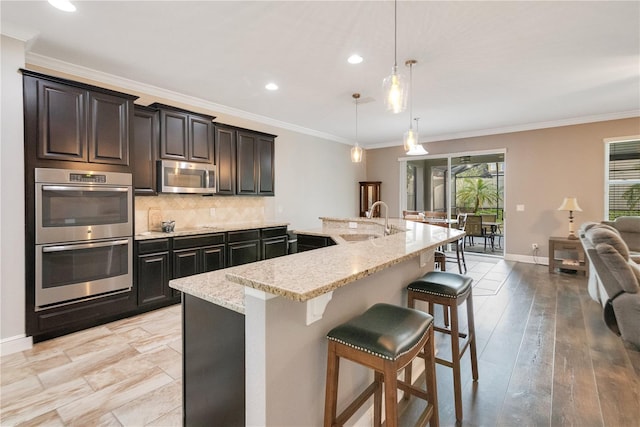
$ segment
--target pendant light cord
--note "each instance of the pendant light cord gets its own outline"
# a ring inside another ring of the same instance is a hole
[[[355,128],[356,132],[356,146],[357,146],[359,142],[358,139],[358,98],[356,98],[355,101],[356,109],[355,107],[356,113],[356,124]]]
[[[397,0],[394,0],[394,67],[397,67]]]
[[[412,130],[412,103],[413,105],[412,98],[412,71],[413,63],[410,63],[409,66],[410,70],[409,89],[409,101],[410,121],[410,130]]]

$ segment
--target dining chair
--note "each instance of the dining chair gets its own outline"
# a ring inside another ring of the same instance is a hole
[[[486,238],[487,236],[484,229],[482,216],[478,215],[467,215],[465,226],[466,237],[465,241],[473,246],[475,244],[473,238],[476,237],[482,237],[484,240],[484,248],[486,251]]]
[[[464,245],[465,235],[459,239],[451,243],[455,246],[456,255],[448,257],[449,259],[453,259],[457,262],[460,274],[463,274],[463,268],[465,274],[467,271],[466,262],[464,254]],[[457,221],[456,228],[462,231],[466,231],[467,216],[466,212],[465,214],[459,214],[457,217]]]
[[[445,219],[447,218],[447,214],[446,212],[432,211],[425,211],[424,214],[426,218],[432,218]]]

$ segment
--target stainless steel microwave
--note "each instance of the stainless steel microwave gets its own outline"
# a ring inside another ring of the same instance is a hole
[[[158,191],[162,193],[211,194],[215,193],[215,166],[210,164],[202,163],[183,162],[166,160],[159,160],[157,163]]]

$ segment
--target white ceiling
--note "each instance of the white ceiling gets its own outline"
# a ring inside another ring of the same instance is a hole
[[[51,58],[161,88],[241,111],[240,115],[325,136],[344,143],[355,140],[355,107],[350,94],[360,92],[364,101],[358,106],[359,143],[366,147],[397,145],[409,124],[409,111],[396,115],[383,111],[381,84],[393,65],[394,1],[193,1],[75,1],[76,13],[59,12],[44,1],[0,1],[1,33],[29,41],[27,59]],[[640,1],[594,1],[580,2],[558,1],[510,2],[479,1],[463,2],[398,1],[397,55],[399,67],[409,75],[403,61],[412,58],[419,61],[413,72],[413,117],[419,117],[421,142],[640,115]],[[350,66],[346,60],[352,52],[364,56],[364,63]],[[281,90],[270,93],[263,88],[268,81],[276,81]]]

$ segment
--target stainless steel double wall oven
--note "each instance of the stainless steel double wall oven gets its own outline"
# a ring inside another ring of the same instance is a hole
[[[132,265],[133,261],[133,198],[132,175],[128,173],[80,171],[67,169],[35,168],[35,256],[36,260],[35,283],[35,311],[107,295],[129,291],[133,281]]]

